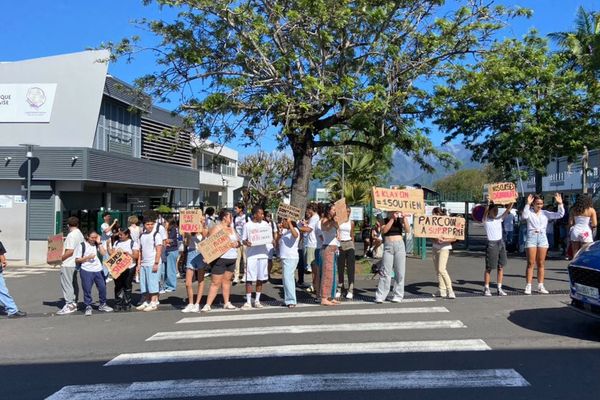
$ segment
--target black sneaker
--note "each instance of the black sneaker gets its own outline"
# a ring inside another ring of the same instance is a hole
[[[22,311],[18,311],[14,313],[8,315],[8,318],[13,319],[26,317],[27,315],[27,313]]]

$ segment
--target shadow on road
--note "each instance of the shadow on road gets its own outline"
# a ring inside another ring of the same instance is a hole
[[[548,308],[542,309],[520,310],[511,312],[508,320],[521,327],[530,330],[538,332],[597,342],[600,342],[600,319],[596,319],[581,314],[567,307],[561,307],[559,308]]]

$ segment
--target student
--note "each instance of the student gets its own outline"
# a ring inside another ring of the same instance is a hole
[[[296,296],[296,289],[294,275],[299,259],[298,247],[300,236],[296,223],[289,219],[282,221],[278,234],[279,252],[282,265],[282,278],[284,290],[284,299],[285,305],[289,308],[295,308],[297,303]]]
[[[234,206],[233,226],[239,238],[241,238],[243,233],[243,229],[246,223],[249,219],[244,211],[244,207],[243,203],[239,203]],[[244,281],[244,274],[241,274],[241,271],[245,271],[247,262],[246,246],[238,247],[238,256],[237,254],[235,269],[233,283],[235,285],[240,282],[240,277],[243,283]]]
[[[99,294],[100,305],[98,310],[104,312],[111,312],[114,310],[106,304],[106,283],[102,268],[102,264],[98,256],[98,252],[103,258],[108,254],[101,242],[100,237],[96,232],[92,231],[87,236],[86,240],[75,247],[75,262],[81,266],[80,275],[84,294],[85,316],[92,316],[92,286],[95,284]]]
[[[209,230],[213,228],[217,223],[217,219],[215,215],[215,210],[213,207],[209,207],[205,209],[205,214],[206,228]]]
[[[202,256],[199,252],[198,247],[204,236],[208,234],[205,229],[203,233],[199,233],[193,232],[184,236],[184,245],[187,251],[186,271],[185,280],[186,288],[188,299],[188,305],[181,311],[184,313],[188,313],[192,312],[196,313],[200,312],[200,305],[204,289],[204,280],[207,267],[203,260]],[[194,276],[197,280],[197,294],[194,302],[193,284]]]
[[[62,293],[65,303],[62,309],[57,312],[57,315],[64,315],[74,313],[77,309],[78,284],[77,273],[77,269],[74,252],[77,246],[85,240],[83,235],[79,229],[79,219],[75,216],[67,218],[67,225],[69,232],[65,240],[60,275]]]
[[[507,264],[507,258],[506,245],[503,239],[503,221],[509,215],[512,208],[513,204],[509,205],[501,216],[498,216],[498,205],[488,203],[486,204],[482,221],[485,229],[487,238],[486,255],[486,261],[484,277],[484,296],[492,296],[490,289],[491,273],[492,269],[497,268],[497,294],[500,296],[507,296],[506,292],[502,289],[503,277],[503,269]]]
[[[178,227],[174,217],[168,217],[165,228],[167,233],[167,237],[165,249],[166,255],[166,260],[164,274],[164,289],[166,293],[176,291],[178,271],[177,270],[177,259],[179,255],[178,236]]]
[[[335,219],[335,210],[332,205],[328,205],[325,210],[325,217],[321,221],[320,228],[323,244],[321,255],[322,263],[321,267],[320,296],[321,300],[320,304],[324,306],[333,306],[341,303],[335,299],[335,273],[336,255],[338,251],[339,243],[337,239],[338,225]]]
[[[346,299],[352,299],[353,295],[355,275],[355,251],[354,234],[355,224],[353,220],[349,220],[339,225],[338,237],[340,245],[338,260],[338,279],[339,287],[336,292],[335,298],[338,299],[342,296],[345,286],[345,273],[347,270],[348,278],[348,287],[346,295]],[[348,215],[352,214],[349,206],[347,210]]]
[[[241,308],[245,310],[253,308],[251,300],[252,294],[252,286],[255,282],[256,288],[256,292],[254,306],[256,308],[264,308],[260,302],[260,298],[263,284],[268,281],[268,248],[266,244],[253,244],[250,240],[250,232],[256,229],[265,229],[270,232],[271,242],[273,241],[272,234],[272,229],[269,223],[264,220],[264,212],[263,208],[257,206],[252,210],[253,220],[246,223],[243,229],[242,242],[247,248],[246,252],[247,256],[246,271],[246,302]]]
[[[275,255],[277,242],[275,239],[278,231],[277,226],[273,220],[270,212],[265,212],[264,220],[270,225],[272,233],[274,239],[272,243],[267,243],[268,259],[268,265],[267,269],[268,275],[268,282],[272,281],[271,280],[271,272],[273,264],[273,259]]]
[[[143,303],[135,309],[141,311],[150,312],[158,309],[158,297],[160,276],[159,273],[161,260],[161,256],[163,251],[163,238],[158,230],[155,226],[155,216],[154,212],[149,212],[144,219],[144,231],[140,237],[140,291],[144,297]]]
[[[7,314],[7,317],[12,319],[15,318],[21,318],[27,316],[27,313],[19,310],[14,300],[10,294],[6,285],[5,280],[3,276],[3,271],[8,265],[5,254],[6,254],[6,250],[1,241],[0,243],[0,304],[2,304]]]
[[[304,261],[303,265],[299,266],[299,273],[303,273],[305,272],[312,273],[312,268],[316,257],[317,241],[315,230],[320,218],[316,205],[311,204],[307,206],[306,213],[307,218],[303,223],[300,229],[304,237]],[[299,283],[302,286],[304,282],[304,277]],[[314,283],[310,289],[310,291],[314,291]],[[313,272],[313,283],[314,279],[315,274]]]
[[[128,269],[122,272],[116,280],[114,288],[116,304],[115,307],[115,311],[128,311],[131,309],[132,295],[132,284],[135,273],[137,260],[139,259],[139,243],[133,240],[130,230],[126,229],[125,231],[120,231],[118,234],[118,238],[114,245],[108,248],[108,251],[111,257],[119,251],[129,254],[132,258],[132,262]]]
[[[108,248],[108,241],[112,240],[113,232],[114,228],[118,225],[118,220],[116,219],[113,220],[110,212],[103,212],[103,222],[100,227],[101,233],[101,243],[105,250]],[[102,269],[107,283],[111,281],[112,279],[107,268],[102,264]],[[103,261],[107,258],[105,257],[102,261]]]
[[[434,267],[438,281],[438,291],[437,296],[442,298],[455,299],[456,297],[452,285],[452,281],[447,271],[447,264],[454,239],[439,238],[441,239],[432,239],[432,250]],[[436,206],[432,211],[433,216],[442,216],[446,215],[446,211]]]
[[[139,224],[139,220],[137,216],[133,215],[128,218],[128,229],[130,233],[132,241],[137,244],[139,250],[139,239],[142,231],[138,224]],[[139,251],[138,256],[136,260],[134,260],[136,265],[135,270],[135,274],[134,281],[139,284]]]
[[[578,195],[570,213],[569,220],[569,238],[570,240],[572,252],[574,256],[584,244],[591,243],[594,241],[594,232],[597,226],[597,218],[596,211],[594,210],[591,197],[587,195]]]

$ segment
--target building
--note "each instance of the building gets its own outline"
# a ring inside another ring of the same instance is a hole
[[[31,159],[30,237],[32,261],[45,260],[47,237],[59,231],[65,215],[103,209],[138,213],[162,204],[178,206],[197,206],[203,203],[218,206],[233,206],[233,192],[242,185],[243,179],[237,176],[237,152],[222,146],[200,145],[193,137],[193,132],[185,129],[181,117],[151,104],[151,99],[138,93],[129,85],[107,74],[109,53],[105,49],[15,62],[0,63],[0,231],[0,238],[7,247],[11,259],[24,259],[27,165]],[[30,156],[23,144],[33,145]]]

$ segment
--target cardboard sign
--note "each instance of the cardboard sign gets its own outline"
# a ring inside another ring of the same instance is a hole
[[[116,253],[111,256],[104,262],[104,266],[108,269],[113,279],[117,279],[120,275],[132,265],[133,260],[130,254],[118,250]]]
[[[515,203],[518,197],[518,193],[516,189],[516,185],[511,182],[504,182],[502,183],[493,183],[488,185],[489,197],[490,200],[497,204],[506,204]]]
[[[335,220],[338,224],[339,225],[344,223],[348,221],[349,219],[345,198],[342,198],[334,203],[335,216]]]
[[[464,240],[465,230],[465,219],[461,217],[436,216],[417,215],[414,219],[414,236],[424,238],[440,238]]]
[[[199,250],[207,264],[212,262],[220,257],[231,248],[232,243],[227,232],[223,230],[220,230],[214,234],[213,234],[206,239],[200,242],[199,246]]]
[[[193,209],[191,210],[181,210],[179,213],[179,229],[180,233],[184,233],[201,232],[203,227],[202,218],[202,211],[198,209]]]
[[[265,225],[260,225],[256,227],[253,227],[248,230],[248,236],[247,240],[251,243],[251,246],[256,246],[270,244],[273,242],[273,233],[270,224]]]
[[[300,208],[288,204],[280,203],[277,213],[277,217],[283,219],[290,219],[293,221],[297,221],[302,219],[302,212]]]
[[[61,259],[64,251],[63,246],[63,237],[61,233],[57,235],[50,236],[48,237],[47,260],[47,264],[59,264],[63,261]]]
[[[392,189],[373,187],[373,199],[375,208],[386,211],[398,211],[411,214],[425,214],[425,208],[423,189]]]

